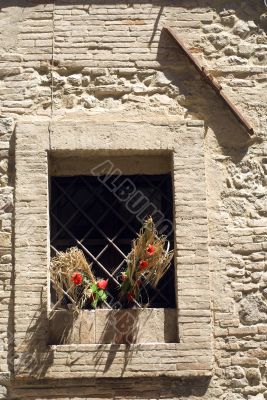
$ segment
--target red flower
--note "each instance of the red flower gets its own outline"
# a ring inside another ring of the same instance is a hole
[[[130,291],[127,295],[127,298],[129,302],[133,302],[135,299],[134,294],[131,292]]]
[[[72,282],[76,285],[80,285],[82,283],[83,279],[82,275],[81,274],[76,272],[76,273],[73,274],[71,278]]]
[[[105,290],[108,284],[108,279],[106,280],[99,280],[97,283],[97,287],[100,289]]]
[[[146,250],[148,255],[150,256],[154,254],[155,250],[155,247],[151,244],[149,244]]]
[[[139,266],[141,270],[146,269],[148,266],[148,261],[144,260],[142,260],[141,262],[140,260]]]

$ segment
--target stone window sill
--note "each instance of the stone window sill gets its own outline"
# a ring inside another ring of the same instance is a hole
[[[177,332],[177,322],[176,309],[162,309],[144,308],[142,309],[108,310],[104,309],[90,310],[81,310],[79,313],[66,310],[59,310],[54,312],[49,321],[49,344],[125,344],[129,345],[133,344],[152,343],[175,343],[178,341]]]
[[[62,378],[64,373],[64,378],[96,378],[103,377],[107,378],[124,377],[150,377],[161,376],[178,377],[201,376],[210,376],[212,372],[212,368],[209,355],[211,345],[207,342],[197,343],[189,345],[184,343],[153,343],[133,344],[129,345],[123,344],[97,344],[78,345],[80,344],[49,346],[48,352],[53,356],[53,364],[46,375],[46,378]]]

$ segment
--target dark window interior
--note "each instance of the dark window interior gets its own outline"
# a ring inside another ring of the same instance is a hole
[[[72,246],[77,246],[83,250],[89,262],[93,264],[94,273],[97,278],[108,278],[101,265],[117,279],[119,275],[126,267],[125,256],[131,251],[131,243],[141,228],[142,222],[147,216],[152,215],[155,223],[159,220],[161,212],[165,219],[173,221],[173,206],[172,181],[170,173],[160,175],[84,176],[51,177],[50,208],[51,238],[51,251],[52,257],[56,251],[63,251]],[[156,290],[151,287],[142,293],[143,304],[147,303],[149,307],[162,308],[175,308],[175,292],[174,265],[172,265],[168,272],[161,280]],[[107,301],[111,307],[117,307],[118,287],[115,281],[109,277],[109,296]],[[133,186],[145,196],[136,196],[130,204],[126,202],[130,197],[128,191],[133,190]],[[171,231],[168,237],[171,250],[173,247],[173,234]],[[139,215],[138,212],[145,203],[150,204]],[[159,212],[152,214],[155,209]],[[131,205],[132,211],[128,209]]]

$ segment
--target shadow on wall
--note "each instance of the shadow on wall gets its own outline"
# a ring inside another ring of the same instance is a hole
[[[28,328],[23,342],[18,350],[20,352],[20,356],[18,364],[15,364],[15,374],[18,375],[25,375],[35,379],[41,379],[46,373],[46,372],[53,363],[53,353],[47,345],[46,340],[48,329],[48,325],[46,309],[46,305],[42,303],[36,314],[33,318]]]
[[[192,119],[199,119],[204,120],[206,129],[210,128],[216,136],[217,140],[223,151],[228,153],[228,149],[234,148],[238,148],[239,157],[238,162],[243,158],[247,151],[250,140],[243,127],[226,107],[224,103],[204,80],[181,51],[167,32],[162,31],[159,42],[157,58],[166,77],[176,88],[176,98],[179,104],[186,109],[185,117],[192,117]]]
[[[104,358],[104,353],[107,352],[105,343],[112,343],[105,363],[104,372],[108,371],[114,360],[117,352],[121,348],[120,344],[125,343],[125,349],[123,353],[123,358],[124,358],[122,374],[123,375],[128,364],[134,355],[134,351],[132,348],[131,344],[136,343],[139,327],[138,318],[139,310],[134,310],[136,315],[134,316],[126,310],[126,312],[115,311],[114,313],[108,313],[104,328],[101,336],[99,342],[104,344],[98,345],[98,350],[94,358],[95,369],[98,371]]]

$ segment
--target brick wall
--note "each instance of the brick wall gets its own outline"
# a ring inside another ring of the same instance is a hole
[[[263,0],[230,2],[222,0],[182,0],[178,2],[127,2],[98,1],[91,3],[74,0],[58,1],[51,3],[21,0],[0,0],[0,213],[0,398],[28,399],[79,398],[145,398],[249,400],[262,400],[267,397],[266,378],[266,324],[267,320],[266,235],[267,218],[266,199],[267,147],[266,140],[266,8]],[[211,303],[214,328],[212,342],[215,354],[214,373],[210,382],[202,378],[184,381],[175,378],[103,380],[69,380],[63,384],[61,380],[24,383],[13,379],[14,349],[14,304],[13,228],[14,148],[14,124],[26,120],[31,122],[57,120],[69,118],[78,120],[88,116],[96,121],[128,120],[137,117],[145,120],[163,118],[170,123],[179,119],[203,119],[205,124],[205,163],[207,186],[209,249],[212,297]],[[249,143],[243,130],[177,49],[172,41],[161,32],[165,24],[174,28],[187,44],[194,54],[219,81],[230,98],[250,120],[255,128],[257,139]]]

